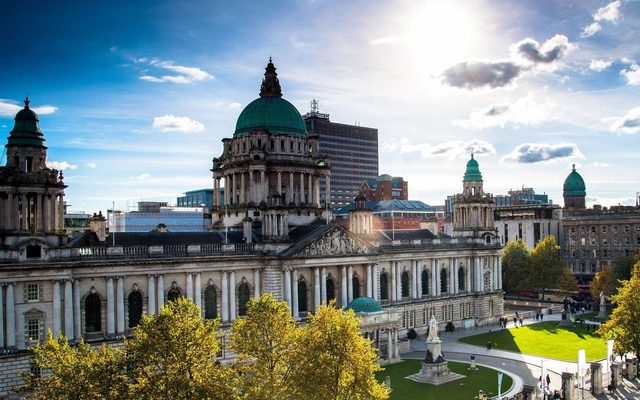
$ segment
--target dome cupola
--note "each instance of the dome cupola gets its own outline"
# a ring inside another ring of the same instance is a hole
[[[482,181],[482,176],[480,171],[478,162],[474,159],[473,152],[471,155],[471,159],[467,162],[466,166],[466,170],[464,176],[463,181]]]
[[[586,196],[586,187],[583,179],[581,175],[576,171],[575,164],[573,164],[571,173],[567,177],[564,182],[563,189],[563,196]]]
[[[44,136],[40,129],[38,116],[29,106],[30,100],[29,102],[28,96],[24,101],[25,107],[16,114],[14,127],[8,139],[7,147],[14,146],[46,147],[44,145],[45,140]]]

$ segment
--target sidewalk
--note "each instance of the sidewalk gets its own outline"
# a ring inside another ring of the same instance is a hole
[[[501,329],[498,324],[491,326],[487,326],[457,331],[453,333],[441,333],[442,349],[445,358],[455,361],[470,362],[470,355],[475,355],[478,363],[487,365],[491,367],[504,369],[520,377],[526,385],[536,386],[541,373],[541,365],[543,361],[551,380],[550,386],[551,390],[559,390],[561,386],[561,372],[568,372],[577,373],[577,363],[563,361],[536,356],[517,353],[505,350],[493,349],[462,343],[457,340],[462,337],[471,336]],[[578,389],[576,399],[640,399],[640,385],[638,380],[630,381],[624,379],[615,394],[592,396],[588,390],[584,390],[584,398],[582,391]],[[402,358],[423,359],[426,349],[424,339],[411,340],[411,352],[402,354]],[[561,321],[561,314],[553,314],[544,316],[544,321]],[[534,319],[523,320],[523,326],[539,322]],[[605,388],[608,382],[608,377],[604,375],[603,379]],[[507,328],[514,328],[513,322],[507,324]],[[607,366],[603,364],[603,370],[606,370]]]

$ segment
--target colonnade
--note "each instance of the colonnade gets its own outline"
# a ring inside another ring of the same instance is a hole
[[[40,190],[25,192],[4,192],[0,197],[0,229],[9,231],[26,230],[37,232],[48,232],[52,231],[61,232],[63,229],[64,207],[64,197],[63,193],[58,193],[44,192]]]

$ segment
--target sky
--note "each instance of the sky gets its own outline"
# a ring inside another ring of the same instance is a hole
[[[47,165],[64,171],[69,210],[92,212],[113,208],[131,210],[138,201],[174,201],[186,191],[212,187],[211,161],[222,154],[222,139],[233,135],[236,120],[243,107],[257,97],[266,62],[273,57],[285,97],[304,115],[314,98],[332,121],[379,128],[380,172],[408,179],[410,198],[432,205],[444,204],[445,196],[460,192],[466,162],[473,151],[483,173],[485,192],[505,195],[509,189],[532,187],[562,205],[562,184],[574,164],[587,184],[587,204],[633,204],[640,187],[638,168],[640,136],[640,0],[599,1],[518,1],[356,0],[348,1],[308,0],[273,1],[171,0],[87,2],[22,0],[0,8],[0,136],[4,141],[13,127],[13,118],[27,95],[39,116],[48,149]]]

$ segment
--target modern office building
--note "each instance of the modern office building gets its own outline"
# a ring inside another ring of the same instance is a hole
[[[209,210],[211,210],[213,206],[213,189],[208,189],[204,189],[194,190],[185,192],[183,197],[178,197],[176,203],[177,207],[205,207]],[[224,191],[224,188],[221,188],[221,191]],[[222,206],[224,206],[224,202],[222,202]],[[224,197],[222,195],[222,200]]]
[[[387,174],[383,174],[374,179],[368,179],[363,182],[360,188],[360,191],[368,201],[409,200],[408,187],[408,181],[406,181],[401,177],[393,177]]]
[[[154,230],[161,226],[161,228],[170,232],[206,232],[209,228],[211,224],[210,214],[206,213],[206,208],[201,206],[187,207],[178,207],[170,206],[165,202],[138,202],[138,211],[126,211],[110,210],[108,217],[109,221],[109,232],[149,232]]]
[[[548,236],[553,235],[556,239],[558,243],[562,243],[563,234],[562,227],[562,209],[559,205],[547,204],[525,204],[521,205],[496,206],[495,211],[495,222],[502,244],[506,245],[508,241],[522,239],[530,249],[534,247],[541,240]]]
[[[303,116],[307,131],[311,134],[319,135],[320,145],[320,151],[327,156],[330,161],[332,170],[330,186],[331,206],[336,208],[353,202],[364,180],[376,179],[379,173],[378,152],[378,129],[332,122],[331,122],[328,114],[318,112],[318,101],[313,100],[310,112]],[[324,196],[326,184],[326,180],[322,179],[320,184],[321,200],[324,205]]]
[[[438,220],[443,218],[443,212],[421,201],[413,200],[389,200],[387,201],[366,201],[366,207],[372,211],[373,218],[374,230],[415,230],[422,229],[430,223],[434,223],[431,231],[436,234],[438,233]],[[357,206],[353,203],[333,211],[337,222],[347,226],[351,211]]]

